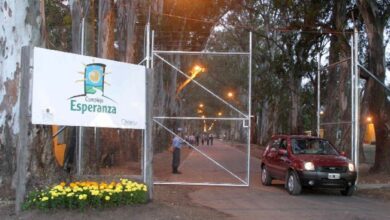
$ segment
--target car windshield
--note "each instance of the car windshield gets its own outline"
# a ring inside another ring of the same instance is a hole
[[[292,142],[291,140],[293,154],[311,154],[330,155],[337,155],[339,154],[328,141],[320,139],[292,139]]]

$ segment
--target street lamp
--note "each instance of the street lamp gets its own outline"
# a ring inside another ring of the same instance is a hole
[[[231,98],[234,96],[233,92],[228,92],[227,95],[230,99]]]
[[[191,76],[179,86],[177,90],[176,95],[178,95],[182,89],[184,89],[185,86],[189,83],[200,73],[205,72],[206,69],[205,68],[200,66],[201,65],[196,65],[191,69],[190,74],[191,72]]]
[[[218,116],[222,116],[222,112],[218,112],[217,116],[218,114]]]

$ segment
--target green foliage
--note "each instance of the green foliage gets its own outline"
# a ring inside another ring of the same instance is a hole
[[[72,21],[70,12],[68,6],[64,5],[61,0],[45,0],[45,12],[47,40],[47,47],[53,49],[64,51],[71,51],[71,45],[72,39],[71,29]]]

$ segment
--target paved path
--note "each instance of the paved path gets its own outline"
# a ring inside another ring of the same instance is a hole
[[[252,156],[251,161],[251,182],[250,187],[206,187],[190,194],[190,198],[196,203],[206,206],[231,215],[233,219],[327,219],[341,219],[345,220],[352,219],[390,219],[390,203],[388,203],[356,196],[348,197],[341,196],[338,192],[331,191],[305,190],[300,196],[290,196],[285,190],[282,183],[274,183],[274,185],[269,187],[262,186],[259,180],[259,168],[260,161]],[[193,151],[182,164],[180,168],[184,174],[170,176],[169,181],[200,182],[221,182],[240,183],[240,181],[222,169],[206,159],[196,151]],[[215,145],[211,147],[200,147],[199,149],[206,154],[211,157],[241,178],[245,179],[246,175],[246,154],[243,152],[222,142],[216,141]]]
[[[209,146],[205,145],[196,147],[196,149],[192,149],[189,155],[181,164],[179,169],[183,174],[177,175],[170,175],[167,180],[170,182],[201,183],[208,182],[206,183],[240,184],[244,185],[247,181],[247,154],[231,146],[224,142],[215,139],[213,146]],[[257,163],[252,162],[253,165]]]

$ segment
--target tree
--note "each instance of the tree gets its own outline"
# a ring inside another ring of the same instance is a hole
[[[25,189],[39,184],[50,182],[58,178],[61,174],[57,169],[55,164],[51,146],[51,129],[47,126],[32,126],[31,124],[27,125],[30,116],[23,115],[19,115],[20,110],[19,108],[22,98],[20,95],[21,79],[26,77],[27,71],[21,72],[27,67],[21,66],[22,47],[27,46],[41,46],[45,44],[41,37],[45,30],[42,14],[44,14],[44,1],[0,1],[0,15],[6,22],[1,23],[0,43],[3,51],[0,54],[0,90],[2,90],[0,97],[0,151],[1,162],[0,167],[2,195],[14,196],[11,190],[11,185],[16,185],[18,192],[16,210],[20,212],[21,208],[20,203],[23,199]],[[28,146],[20,146],[18,143],[22,138],[27,139]],[[15,175],[15,169],[17,165],[20,172],[27,172],[25,176]],[[31,99],[26,101],[27,109],[31,106]],[[25,59],[28,59],[29,55],[25,53]],[[23,86],[30,87],[29,82]],[[23,151],[18,147],[22,147],[26,150]],[[20,134],[23,128],[24,133]],[[19,13],[15,13],[18,9]]]
[[[385,58],[384,35],[384,31],[387,25],[389,25],[390,13],[390,1],[359,0],[357,4],[367,32],[368,46],[367,50],[368,54],[368,69],[380,80],[384,83],[385,77]],[[390,172],[390,102],[383,87],[372,79],[369,77],[364,96],[364,98],[368,100],[370,114],[373,116],[373,122],[375,126],[376,146],[375,163],[371,170],[376,171],[385,171]]]
[[[323,123],[331,123],[333,124],[323,126],[325,138],[326,138],[336,145],[340,150],[346,151],[350,151],[351,141],[350,143],[351,124],[341,124],[340,121],[351,121],[350,90],[350,71],[351,73],[350,62],[345,62],[351,57],[349,41],[352,36],[352,30],[347,27],[348,20],[351,20],[351,14],[348,10],[348,1],[338,1],[332,3],[332,15],[328,25],[329,30],[333,30],[329,40],[330,40],[329,52],[329,65],[332,65],[326,69],[322,70],[323,86],[325,88],[322,92],[323,96],[322,100],[322,105],[325,110],[321,119]],[[333,65],[338,62],[340,64]]]

